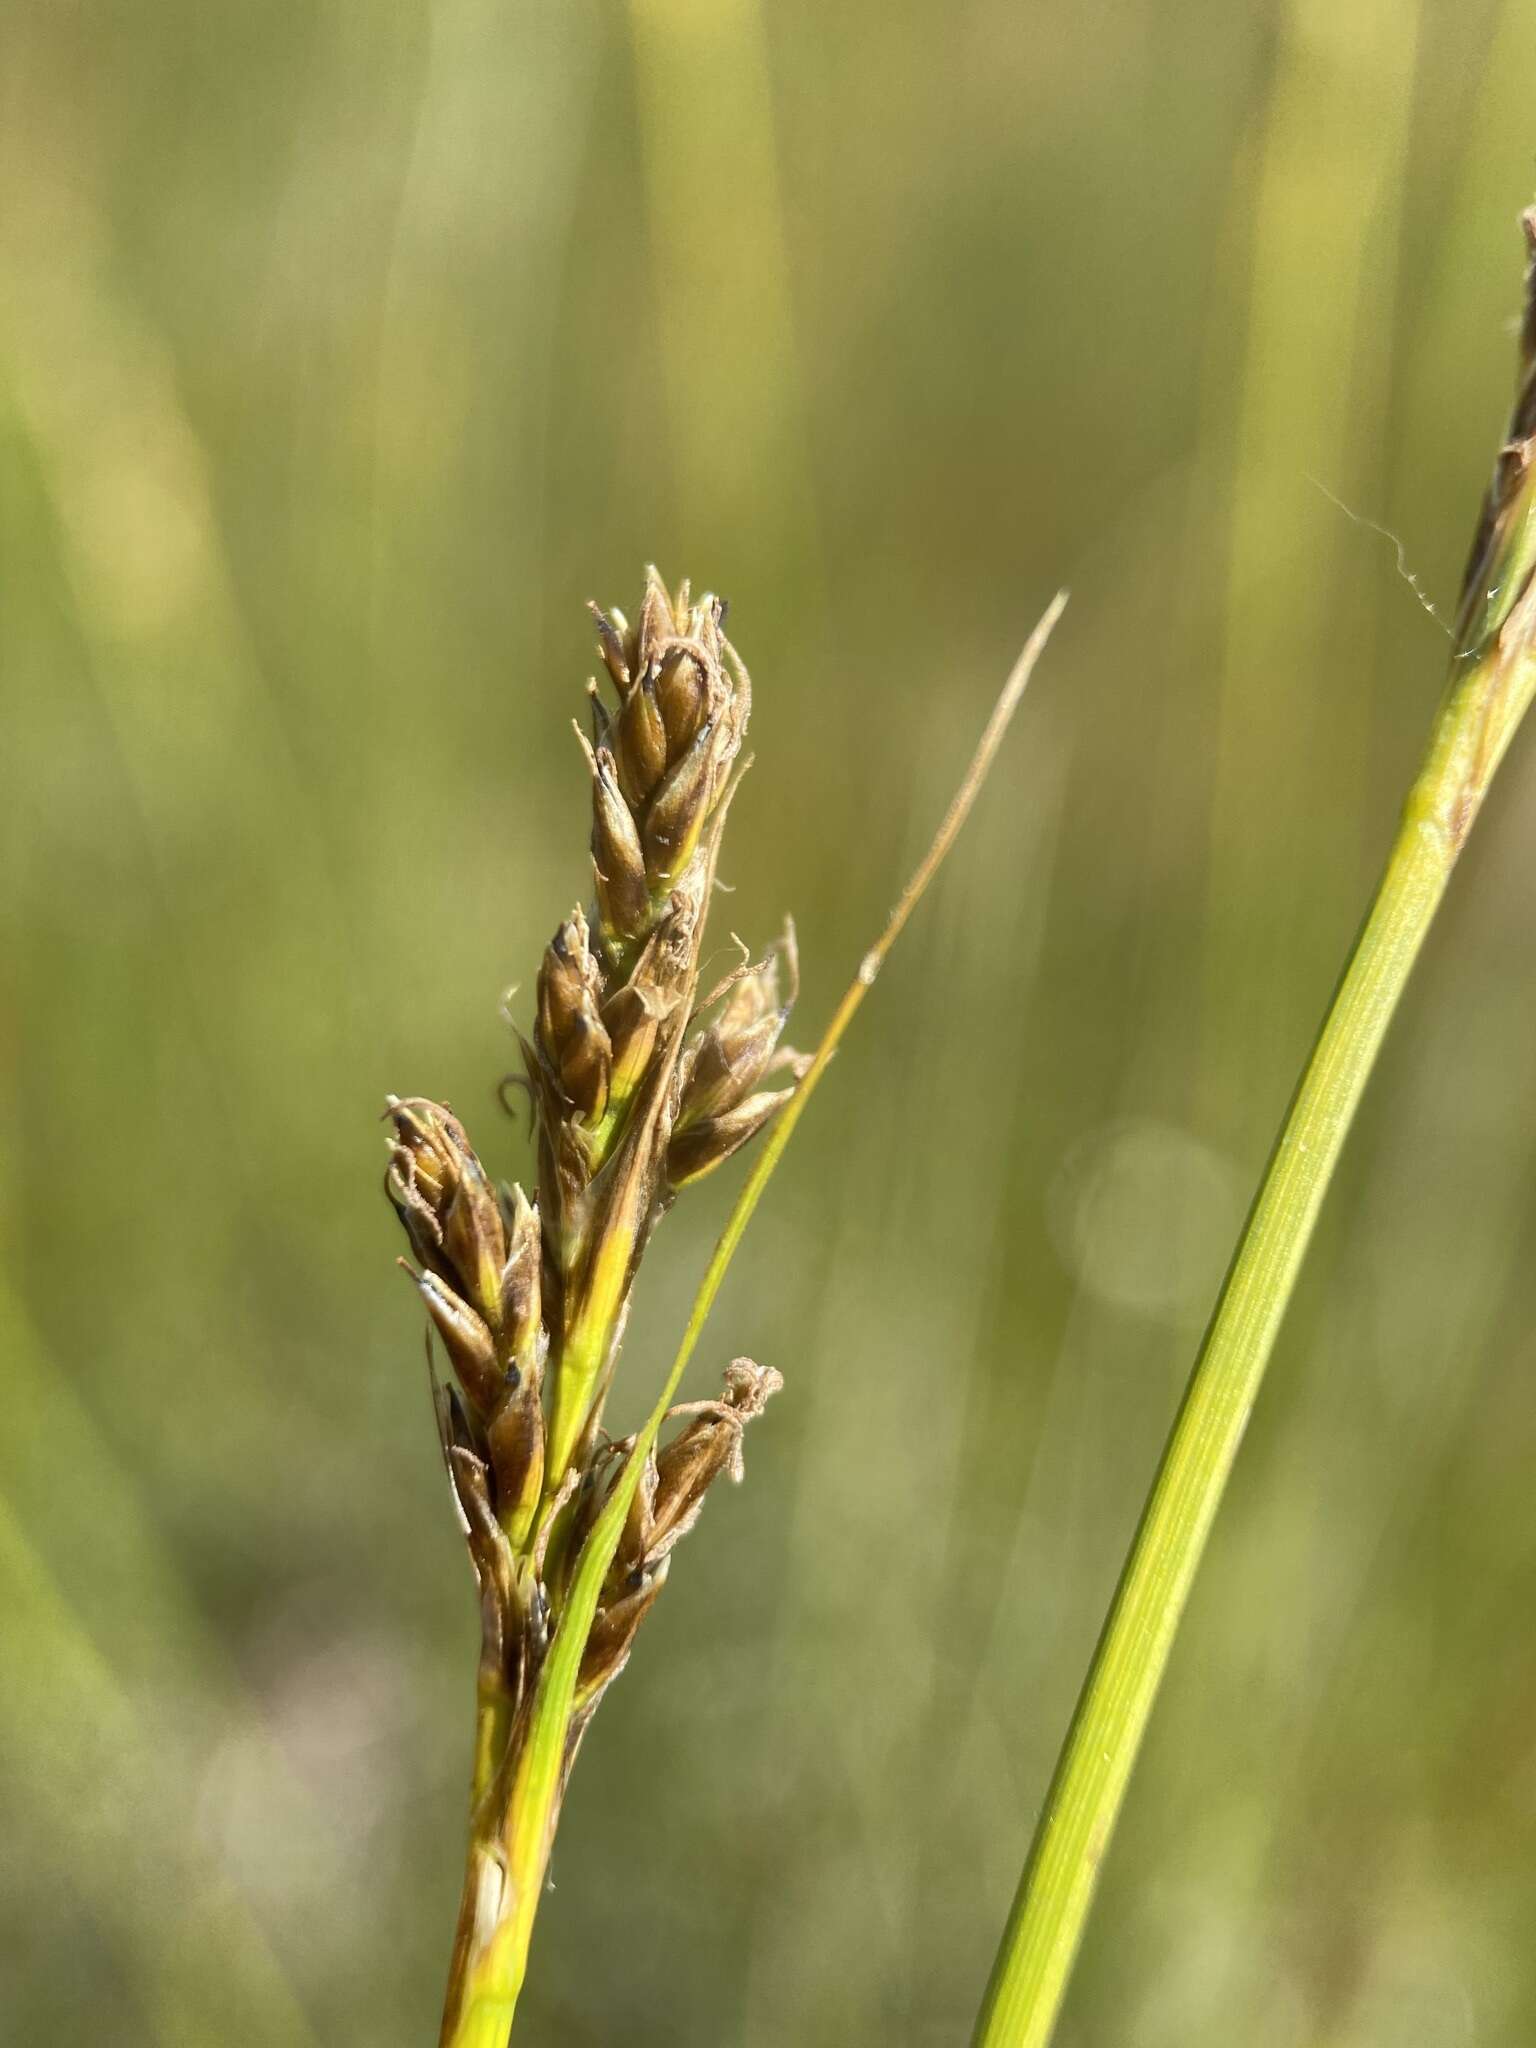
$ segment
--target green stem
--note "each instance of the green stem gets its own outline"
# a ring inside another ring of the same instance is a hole
[[[1400,839],[1273,1156],[1163,1460],[1046,1802],[974,2038],[986,2048],[1044,2043],[1049,2039],[1106,1848],[1181,1614],[1321,1202],[1370,1067],[1451,870],[1443,839],[1425,825],[1407,824]]]
[[[1531,465],[1518,475],[1505,464],[1496,480],[1463,608],[1463,639],[1447,693],[1377,893],[1291,1104],[1238,1246],[1135,1537],[1049,1789],[977,2023],[975,2048],[1044,2048],[1053,2031],[1102,1864],[1183,1610],[1334,1167],[1389,1024],[1486,790],[1536,686]],[[1516,440],[1531,411],[1529,356],[1525,411],[1516,413]]]

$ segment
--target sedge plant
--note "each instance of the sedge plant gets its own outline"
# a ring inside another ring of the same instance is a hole
[[[1130,1550],[1042,1810],[975,2030],[977,2048],[1043,2048],[1052,2036],[1102,1864],[1184,1607],[1332,1173],[1391,1018],[1499,764],[1536,691],[1536,214],[1524,215],[1527,266],[1516,406],[1482,508],[1460,596],[1449,682],[1377,890],[1291,1103],[1239,1242]]]
[[[671,1406],[713,1300],[765,1184],[847,1025],[963,823],[1063,601],[1053,604],[1020,657],[934,841],[809,1058],[781,1042],[797,981],[793,925],[755,961],[745,956],[712,987],[702,982],[706,925],[728,809],[741,772],[752,688],[714,597],[671,592],[652,569],[635,622],[593,608],[611,702],[589,683],[591,733],[578,732],[591,781],[593,901],[560,924],[539,967],[522,1059],[536,1138],[536,1191],[495,1187],[452,1111],[425,1098],[391,1098],[388,1190],[414,1256],[405,1262],[452,1375],[433,1384],[441,1446],[478,1590],[481,1630],[467,1856],[440,2037],[441,2048],[506,2048],[564,1793],[581,1741],[717,1478],[741,1478],[743,1432],[782,1385],[777,1371],[736,1358],[716,1398]],[[638,1268],[656,1226],[678,1195],[761,1133],[767,1133],[707,1269],[663,1390],[637,1436],[615,1442],[602,1429]]]

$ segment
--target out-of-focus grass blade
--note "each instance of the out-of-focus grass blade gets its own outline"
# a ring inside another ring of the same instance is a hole
[[[151,1732],[23,1529],[8,1499],[0,1493],[0,1603],[7,1617],[6,1672],[0,1691],[0,1748],[19,1782],[14,1796],[41,1813],[43,1838],[57,1844],[57,1869],[88,1911],[122,1939],[118,1946],[158,2035],[168,2044],[261,2043],[263,2048],[320,2048],[265,1934],[227,1876],[188,1848],[185,1790],[158,1734]],[[154,1914],[140,1909],[145,1887],[157,1898]]]

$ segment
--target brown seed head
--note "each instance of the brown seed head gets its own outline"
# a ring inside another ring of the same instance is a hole
[[[662,647],[677,631],[676,609],[664,583],[654,565],[649,565],[646,574],[646,586],[639,614],[636,673],[646,670],[654,664]]]
[[[539,1046],[567,1099],[586,1122],[597,1123],[607,1105],[612,1054],[609,1035],[599,1013],[603,977],[591,950],[586,919],[578,907],[552,938],[541,965],[537,991],[537,1034]]]
[[[651,1575],[640,1574],[634,1589],[604,1604],[599,1611],[585,1645],[577,1683],[577,1712],[575,1725],[583,1725],[610,1684],[619,1676],[628,1660],[638,1628],[662,1590],[667,1574],[666,1561]]]
[[[630,980],[615,991],[604,1006],[603,1019],[610,1036],[613,1054],[609,1101],[619,1108],[630,1099],[648,1071],[664,1013],[656,998],[650,975],[643,971],[650,962],[643,956]],[[648,955],[655,944],[655,933],[647,948]]]
[[[620,787],[614,757],[606,745],[595,749],[580,735],[593,777],[593,826],[592,851],[600,918],[607,935],[629,940],[643,935],[650,921],[651,905],[644,858],[636,823]]]
[[[616,720],[616,760],[621,789],[635,816],[642,815],[669,762],[667,733],[649,675],[643,675],[629,691]]]
[[[646,1562],[653,1567],[695,1525],[709,1487],[723,1472],[736,1484],[743,1477],[742,1442],[746,1424],[762,1414],[770,1398],[783,1388],[782,1376],[773,1368],[763,1368],[742,1357],[726,1368],[724,1396],[720,1401],[701,1405],[681,1433],[656,1455],[656,1479],[650,1507],[650,1527],[646,1548]]]
[[[483,1415],[499,1398],[505,1362],[501,1354],[509,1249],[507,1229],[498,1200],[458,1120],[446,1108],[426,1100],[389,1098],[388,1114],[393,1125],[387,1189],[424,1271],[412,1275],[472,1406]]]
[[[794,1087],[755,1093],[721,1115],[701,1118],[673,1136],[667,1154],[666,1177],[674,1191],[700,1178],[722,1164],[763,1129],[794,1095]]]
[[[680,645],[663,657],[654,682],[654,698],[663,727],[667,761],[676,761],[697,735],[709,701],[706,669],[696,653]]]
[[[739,1105],[773,1066],[798,1068],[798,1057],[787,1049],[779,1053],[778,1043],[798,989],[798,961],[793,924],[787,921],[783,937],[758,964],[736,977],[717,1019],[702,1032],[688,1053],[680,1073],[677,1129],[682,1130],[701,1119],[718,1116]]]
[[[511,1542],[519,1545],[527,1536],[537,1510],[545,1463],[545,1431],[537,1379],[513,1375],[508,1378],[503,1395],[487,1426],[487,1441],[490,1465],[495,1476],[498,1511]]]
[[[788,921],[782,938],[762,961],[735,979],[717,1019],[698,1036],[679,1067],[677,1112],[667,1158],[667,1180],[675,1190],[699,1178],[723,1162],[764,1127],[793,1094],[793,1086],[762,1091],[757,1084],[775,1072],[787,1072],[798,1083],[809,1060],[778,1044],[798,988],[798,961],[793,925]]]
[[[418,1256],[493,1325],[500,1321],[501,1278],[507,1254],[505,1229],[497,1199],[459,1121],[445,1108],[424,1099],[389,1099],[388,1113],[394,1126],[387,1188]]]
[[[588,603],[598,631],[598,652],[622,700],[630,688],[632,675],[630,656],[633,651],[633,640],[624,614],[616,607],[606,614],[594,603]]]
[[[642,838],[647,875],[654,887],[665,887],[684,870],[697,847],[712,805],[718,757],[722,749],[722,728],[707,724],[661,782],[647,811]]]
[[[508,1255],[503,1274],[502,1315],[507,1347],[517,1362],[523,1377],[537,1381],[542,1370],[542,1249],[540,1219],[537,1210],[518,1185],[510,1193],[508,1224]]]
[[[588,1712],[626,1663],[640,1624],[666,1581],[672,1549],[697,1523],[708,1488],[724,1473],[734,1482],[742,1477],[742,1441],[746,1424],[757,1417],[783,1385],[780,1373],[738,1358],[726,1369],[724,1393],[719,1400],[686,1405],[672,1413],[685,1423],[675,1439],[647,1459],[603,1591],[602,1604],[584,1654],[577,1695]]]
[[[538,971],[534,1027],[521,1046],[536,1119],[538,1202],[511,1188],[498,1199],[457,1120],[440,1104],[392,1099],[389,1191],[421,1267],[411,1274],[459,1384],[438,1390],[443,1443],[482,1592],[483,1654],[509,1699],[518,1700],[545,1653],[571,1564],[612,1480],[600,1423],[640,1254],[673,1189],[711,1169],[763,1126],[793,1091],[763,1086],[777,1070],[804,1068],[779,1042],[796,983],[793,932],[704,1003],[711,1021],[690,1033],[698,1001],[701,947],[725,804],[750,712],[750,680],[722,630],[724,605],[683,585],[673,594],[651,568],[636,621],[593,607],[600,659],[617,701],[605,707],[593,682],[590,736],[580,737],[592,779],[596,916],[575,910],[551,939]],[[636,1630],[666,1580],[672,1548],[696,1521],[707,1489],[721,1473],[740,1477],[742,1431],[781,1381],[738,1359],[719,1399],[673,1410],[674,1438],[647,1458],[581,1664],[574,1727],[579,1728],[628,1655]]]
[[[467,1399],[478,1417],[489,1414],[501,1397],[505,1376],[497,1359],[495,1340],[486,1321],[430,1269],[419,1273],[405,1267],[416,1286]]]
[[[607,746],[615,793],[627,808],[642,857],[651,902],[683,873],[699,847],[708,818],[719,800],[744,736],[749,697],[746,677],[720,632],[721,602],[709,595],[694,604],[685,581],[674,598],[651,567],[636,628],[621,627],[621,614],[592,609],[599,628],[599,652],[619,694],[620,708],[608,740],[601,720],[594,767],[598,813],[594,845],[604,923],[621,938],[634,939],[645,929],[630,832],[611,812],[598,767]]]

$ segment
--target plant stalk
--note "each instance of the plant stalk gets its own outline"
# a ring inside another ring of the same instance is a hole
[[[974,2033],[975,2048],[1044,2048],[1053,2032],[1104,1858],[1186,1601],[1328,1185],[1382,1041],[1497,766],[1536,689],[1536,494],[1532,488],[1536,422],[1536,321],[1529,269],[1521,396],[1488,496],[1462,599],[1449,686],[1377,892],[1291,1103],[1242,1234],[1140,1522],[1050,1785]]]
[[[481,1867],[490,1879],[489,1903],[480,1907],[478,1935],[462,1954],[458,1950],[441,2048],[507,2048],[526,1971],[529,1945],[565,1786],[579,1736],[577,1684],[584,1648],[648,1453],[654,1445],[742,1236],[801,1116],[882,964],[951,849],[988,773],[1027,683],[1067,600],[1064,591],[1048,606],[1005,683],[968,769],[929,847],[840,1001],[796,1090],[765,1136],[703,1275],[664,1386],[579,1553],[532,1701],[525,1737],[509,1746],[510,1777],[491,1788],[488,1805],[500,1812],[499,1837]],[[465,1911],[474,1917],[472,1898],[479,1838],[472,1845]]]

